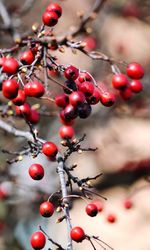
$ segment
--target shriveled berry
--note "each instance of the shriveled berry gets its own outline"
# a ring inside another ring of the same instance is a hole
[[[44,176],[44,167],[43,169],[42,165],[38,164],[32,164],[29,168],[28,173],[29,171],[29,175],[30,175],[32,179],[37,180],[41,180]]]
[[[80,227],[73,227],[70,233],[71,239],[76,242],[82,242],[85,238],[85,234],[84,230]]]
[[[45,202],[43,202],[40,206],[40,214],[44,217],[51,217],[53,215],[54,211],[54,206],[51,202],[47,201]]]

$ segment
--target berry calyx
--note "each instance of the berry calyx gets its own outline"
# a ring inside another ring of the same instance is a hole
[[[128,84],[128,77],[127,79],[126,75],[119,73],[121,74],[118,74],[114,75],[112,79],[112,83],[113,87],[120,90],[126,88]]]
[[[51,3],[47,6],[46,10],[47,12],[51,12],[52,11],[54,12],[58,15],[59,19],[62,14],[62,9],[60,5],[56,3]]]
[[[19,64],[15,58],[6,58],[3,63],[3,65],[2,69],[4,73],[7,73],[12,75],[17,73],[19,66]]]
[[[43,14],[42,19],[44,24],[50,27],[52,27],[56,25],[58,21],[58,14],[57,16],[56,12],[52,11],[47,11]]]
[[[32,64],[32,62],[33,62],[35,57],[32,51],[30,50],[26,50],[28,51],[24,51],[20,59],[20,60],[23,64],[27,64],[28,65]]]
[[[29,171],[29,175],[30,175],[32,179],[37,180],[41,180],[44,176],[44,167],[43,169],[42,165],[38,164],[32,164],[29,168],[28,173]]]
[[[43,248],[44,248],[46,242],[46,238],[44,234],[40,231],[36,231],[38,232],[33,233],[31,237],[30,241],[32,248],[36,249],[34,250],[39,250]]]
[[[42,147],[42,151],[46,156],[51,157],[55,157],[58,151],[58,149],[56,145],[52,142],[45,142]]]
[[[87,205],[85,209],[87,214],[92,217],[95,217],[97,215],[98,211],[97,206],[95,204],[91,203]]]
[[[34,82],[29,82],[24,86],[24,90],[26,95],[31,97],[35,97],[38,98],[44,95],[45,91],[43,84],[37,81],[32,81]]]
[[[65,77],[69,80],[76,80],[78,78],[79,74],[79,70],[75,67],[71,65],[72,66],[69,66],[65,69],[64,74]]]
[[[62,139],[72,139],[72,138],[74,135],[74,129],[70,126],[62,126],[59,130],[59,134]]]
[[[16,99],[15,97],[12,101],[16,106],[20,106],[24,104],[26,99],[25,92],[22,90],[18,90],[18,95],[17,93]]]
[[[82,242],[85,238],[85,234],[84,230],[80,227],[76,227],[72,228],[72,229],[70,233],[71,239],[75,241],[76,242]]]
[[[40,210],[39,210],[41,215],[44,217],[51,217],[53,215],[54,211],[54,206],[51,202],[47,201],[45,202],[43,202],[40,206]]]
[[[136,80],[132,80],[129,85],[130,90],[135,93],[138,93],[142,91],[143,87],[142,83],[140,82],[142,81]]]
[[[19,88],[19,84],[14,80],[12,79],[8,79],[10,80],[5,80],[2,85],[2,91],[4,96],[9,99],[13,99],[17,97]]]
[[[139,64],[135,62],[131,63],[127,66],[127,74],[130,78],[135,79],[141,79],[144,75],[144,71],[143,67]]]

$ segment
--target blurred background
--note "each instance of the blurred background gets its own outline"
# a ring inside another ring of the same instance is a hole
[[[86,152],[80,155],[76,153],[70,157],[68,164],[77,163],[78,167],[74,174],[82,178],[95,175],[102,171],[103,176],[96,181],[92,183],[96,192],[108,198],[107,202],[95,196],[103,208],[96,218],[89,218],[85,212],[85,203],[81,200],[73,200],[71,213],[73,226],[82,226],[88,235],[97,235],[116,250],[150,250],[150,208],[150,186],[149,182],[150,164],[150,79],[150,1],[126,0],[108,0],[94,21],[87,24],[86,31],[75,38],[77,42],[81,40],[86,43],[86,50],[98,50],[113,58],[117,61],[122,60],[128,63],[136,61],[144,66],[145,72],[143,82],[144,88],[142,92],[126,102],[119,98],[112,108],[105,107],[100,104],[94,106],[92,115],[86,120],[78,120],[74,126],[77,139],[86,133],[86,138],[84,145],[98,148],[97,152]],[[59,224],[55,223],[60,215],[56,213],[52,218],[48,219],[41,218],[39,214],[39,203],[59,188],[59,182],[56,173],[56,163],[48,161],[40,155],[35,159],[25,156],[22,161],[11,164],[5,162],[14,158],[1,152],[0,160],[0,250],[32,250],[29,243],[30,235],[36,230],[38,225],[42,225],[53,238],[64,246],[66,240],[64,236],[66,231],[65,222]],[[5,0],[4,3],[11,17],[15,27],[15,38],[30,33],[32,24],[41,22],[41,17],[49,1],[45,0],[28,1],[18,0]],[[92,60],[80,52],[74,53],[66,47],[64,53],[58,52],[51,52],[58,57],[58,62],[65,65],[71,64],[81,69],[89,71],[98,82],[105,82],[109,90],[112,88],[111,84],[112,74],[110,66],[107,62]],[[69,28],[78,25],[81,13],[87,13],[93,4],[93,0],[84,1],[78,0],[58,0],[63,9],[63,14],[55,30],[55,34],[64,34]],[[59,143],[58,129],[61,125],[57,116],[41,116],[40,123],[36,126],[39,132],[40,137]],[[0,149],[19,151],[27,143],[22,139],[15,138],[0,129]],[[28,175],[28,168],[32,162],[42,163],[46,172],[45,178],[39,182],[33,181]],[[0,17],[0,48],[9,48],[14,44],[11,32],[4,30],[2,26],[3,22]],[[93,249],[87,241],[80,244],[74,244],[74,250]],[[51,112],[57,112],[56,107],[44,100],[41,104]],[[54,83],[50,82],[51,95],[55,96],[61,90]],[[15,121],[18,128],[27,129],[26,123],[19,119]],[[124,203],[125,199],[131,199],[133,206],[129,209],[125,208]],[[29,3],[29,8],[21,14],[21,9]],[[114,223],[109,222],[108,215],[113,215]],[[6,102],[0,94],[0,103]],[[52,246],[48,242],[44,250]],[[56,79],[62,80],[59,74]],[[121,65],[121,71],[126,71]],[[102,249],[98,244],[96,249]]]

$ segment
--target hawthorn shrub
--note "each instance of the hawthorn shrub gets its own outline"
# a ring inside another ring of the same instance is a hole
[[[82,243],[84,241],[88,241],[93,249],[114,249],[98,235],[88,235],[85,228],[80,227],[77,220],[75,225],[72,225],[70,213],[71,207],[74,199],[81,199],[85,205],[85,213],[90,217],[96,217],[98,213],[103,210],[103,203],[107,198],[94,191],[91,183],[101,177],[101,172],[94,176],[86,176],[82,179],[75,175],[74,171],[78,166],[74,163],[68,166],[68,160],[72,154],[77,153],[78,158],[85,151],[95,153],[98,149],[90,145],[86,148],[83,143],[86,137],[85,133],[82,137],[77,138],[75,128],[76,121],[88,120],[96,108],[103,106],[111,110],[114,106],[127,101],[132,102],[137,94],[141,92],[143,88],[142,79],[144,75],[144,69],[139,61],[127,62],[110,57],[100,51],[96,50],[97,43],[96,38],[88,35],[89,31],[88,26],[98,15],[98,14],[107,4],[107,0],[96,0],[91,6],[90,10],[86,13],[80,13],[80,19],[78,25],[60,35],[55,33],[55,28],[59,23],[64,13],[61,4],[62,1],[48,3],[41,17],[41,24],[33,23],[31,31],[27,34],[18,36],[16,26],[11,20],[11,15],[5,4],[1,0],[1,8],[5,10],[4,15],[1,14],[4,25],[4,32],[10,33],[14,42],[12,46],[0,49],[1,91],[1,111],[0,128],[15,137],[22,137],[27,143],[22,149],[15,152],[4,147],[3,152],[14,156],[7,162],[11,164],[20,161],[27,155],[35,159],[40,155],[49,161],[50,168],[53,161],[56,165],[55,174],[59,180],[60,185],[58,190],[48,195],[40,197],[39,215],[48,218],[52,217],[55,212],[62,212],[57,222],[61,223],[65,220],[66,222],[68,242],[66,246],[51,237],[40,224],[37,230],[30,237],[30,247],[37,250],[44,249],[46,242],[49,242],[53,249],[69,250],[74,249],[74,244]],[[91,60],[99,60],[109,65],[111,73],[111,77],[109,85],[102,79],[98,82],[95,76],[89,71],[76,66],[71,62],[68,64],[62,64],[58,54],[66,55],[64,54],[66,48],[71,50],[73,54],[81,53],[81,62],[83,54]],[[61,139],[60,144],[42,137],[39,125],[44,115],[48,120],[51,115],[56,117],[58,123],[60,123],[60,128],[56,135]],[[39,182],[45,177],[46,173],[44,167],[38,161],[28,166],[28,174],[34,181]],[[116,214],[110,213],[106,217],[107,223],[115,223],[117,220]],[[123,203],[124,208],[129,210],[133,207],[132,199],[128,198]],[[0,187],[0,199],[9,199],[9,195],[4,188]],[[21,13],[30,9],[34,1],[27,1]],[[18,128],[19,124],[27,124],[27,129]],[[52,91],[52,83],[58,91]],[[16,14],[20,11],[16,9]],[[134,16],[137,11],[133,11]],[[85,38],[81,39],[84,34]]]

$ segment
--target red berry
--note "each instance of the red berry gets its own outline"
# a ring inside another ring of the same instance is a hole
[[[6,58],[3,63],[3,68],[2,66],[3,72],[4,72],[12,75],[17,73],[19,66],[19,65],[16,59],[14,58]]]
[[[129,87],[125,88],[125,89],[120,91],[120,96],[125,100],[130,100],[133,94],[130,88]]]
[[[126,209],[130,209],[133,205],[132,201],[128,199],[124,201],[124,206]]]
[[[72,66],[69,66],[65,69],[64,74],[65,77],[69,80],[76,80],[78,78],[79,74],[79,70],[75,67],[71,65]]]
[[[128,77],[127,79],[126,75],[122,74],[118,74],[114,75],[112,79],[112,83],[113,87],[120,90],[125,88],[126,86],[127,88],[128,82]]]
[[[86,212],[89,216],[94,217],[97,215],[98,211],[97,206],[95,204],[91,203],[87,205],[86,208]]]
[[[44,24],[51,27],[56,25],[58,21],[58,15],[53,11],[49,12],[47,11],[43,14],[42,19]]]
[[[101,212],[103,209],[103,203],[99,200],[96,200],[92,201],[92,204],[95,204],[97,206],[98,212]]]
[[[32,81],[34,82],[29,82],[24,86],[24,90],[26,95],[31,97],[35,97],[38,98],[44,95],[45,90],[43,84],[37,81]]]
[[[20,106],[16,106],[16,115],[24,117],[25,115],[25,117],[29,116],[29,115],[31,111],[30,105],[28,103],[24,103],[24,104]]]
[[[108,107],[112,106],[115,102],[115,97],[113,93],[107,92],[103,92],[105,93],[100,93],[100,101],[104,106]]]
[[[37,110],[31,108],[29,115],[27,116],[27,120],[33,124],[37,124],[38,123],[40,119],[40,115]]]
[[[71,239],[77,242],[82,242],[85,238],[85,234],[84,230],[80,227],[76,227],[72,228],[72,229],[70,233]]]
[[[129,85],[130,90],[135,93],[138,93],[142,91],[143,87],[142,83],[138,80],[132,80]]]
[[[58,151],[58,149],[56,145],[52,142],[45,142],[42,147],[42,151],[46,156],[51,157],[55,157]]]
[[[1,184],[0,189],[0,200],[4,200],[4,199],[8,198],[8,194],[7,190],[3,187],[2,186]]]
[[[40,250],[40,249],[44,248],[46,242],[46,238],[45,236],[42,232],[38,231],[33,234],[32,235],[30,241],[32,247],[36,250]]]
[[[84,38],[83,41],[84,41],[86,45],[85,44],[85,49],[89,50],[90,51],[94,50],[96,47],[96,39],[95,38],[91,36],[88,36]]]
[[[69,120],[71,121],[64,120],[64,118],[62,119],[61,117],[60,121],[63,125],[70,126],[72,126],[74,124],[74,120]]]
[[[7,58],[5,57],[0,57],[0,67],[2,67],[4,62]]]
[[[62,126],[59,131],[59,134],[62,139],[71,139],[74,135],[74,129],[70,126]]]
[[[89,104],[93,105],[97,104],[100,100],[100,93],[98,89],[96,88],[95,88],[93,93],[92,96],[90,96],[87,100]]]
[[[92,79],[90,75],[86,72],[84,73],[80,73],[78,79],[80,83],[86,82],[87,81],[91,81]]]
[[[144,71],[143,67],[139,64],[135,62],[131,63],[127,66],[127,75],[131,78],[135,79],[139,79],[143,77],[144,75]]]
[[[85,94],[85,96],[87,96],[88,97],[93,95],[94,90],[94,86],[92,82],[86,81],[88,82],[84,82],[80,85],[79,90]]]
[[[30,175],[32,179],[37,180],[41,180],[44,176],[44,170],[42,166],[43,165],[37,164],[32,164],[29,168],[28,173],[29,171],[29,175]]]
[[[32,64],[33,60],[34,62],[35,57],[32,51],[30,50],[26,50],[28,51],[24,51],[20,59],[20,60],[23,64],[27,64],[28,65]]]
[[[26,99],[26,98],[25,94],[23,90],[18,90],[18,94],[17,97],[12,100],[12,101],[16,106],[20,106],[24,104]]]
[[[45,202],[43,202],[40,206],[40,214],[44,217],[51,217],[53,215],[54,211],[54,206],[51,202],[47,201]]]
[[[59,18],[62,14],[62,9],[60,5],[56,3],[51,3],[47,6],[46,10],[47,12],[51,12],[51,11],[55,12],[58,16]]]
[[[57,95],[55,98],[55,101],[56,105],[63,108],[67,106],[68,103],[69,105],[69,98],[66,94],[62,93],[64,94]]]
[[[13,99],[17,97],[19,88],[19,85],[15,80],[11,79],[9,80],[5,80],[2,85],[2,91],[4,96],[9,99]]]
[[[107,219],[108,222],[113,223],[117,220],[116,219],[115,215],[111,214],[109,214],[106,219]]]
[[[80,91],[75,91],[71,93],[69,97],[69,101],[72,106],[77,106],[83,103],[84,103],[85,99],[85,95]]]
[[[76,108],[70,104],[69,104],[65,107],[64,111],[64,115],[63,113],[64,117],[64,120],[69,120],[69,121],[76,118],[78,116],[78,112]]]

